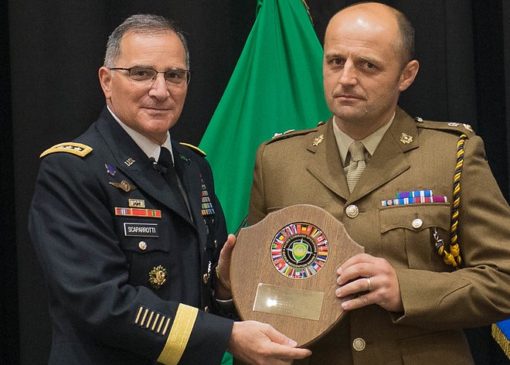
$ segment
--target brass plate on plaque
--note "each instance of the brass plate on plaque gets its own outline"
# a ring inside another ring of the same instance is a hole
[[[305,290],[260,283],[257,288],[253,309],[255,311],[306,319],[315,320],[319,320],[321,312],[324,297],[324,293],[320,291]]]
[[[341,223],[328,212],[316,206],[300,204],[292,206],[270,213],[261,222],[240,230],[232,256],[230,273],[233,297],[238,312],[243,320],[254,320],[269,323],[278,330],[298,342],[299,346],[310,344],[328,332],[343,316],[340,300],[335,296],[336,282],[336,269],[349,258],[364,251],[363,247],[352,240]]]

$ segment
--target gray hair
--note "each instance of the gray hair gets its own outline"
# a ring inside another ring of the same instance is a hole
[[[114,67],[114,64],[120,54],[120,44],[123,37],[127,32],[144,33],[151,34],[170,31],[176,34],[181,41],[185,50],[186,58],[186,66],[188,70],[190,68],[189,51],[187,42],[181,30],[180,31],[174,23],[162,16],[149,14],[137,14],[129,17],[112,32],[108,38],[104,62],[104,67]]]

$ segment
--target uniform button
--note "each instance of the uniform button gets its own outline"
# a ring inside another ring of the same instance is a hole
[[[353,345],[352,343],[354,350],[355,350],[359,352],[364,350],[366,346],[366,343],[364,339],[362,338],[357,338],[353,340]]]
[[[355,205],[350,205],[345,209],[346,213],[349,218],[356,218],[359,214],[359,208]]]
[[[423,221],[419,218],[417,218],[413,220],[412,223],[411,222],[413,228],[418,229],[422,227],[423,223]]]
[[[209,312],[209,307],[207,306],[204,307],[204,312]]]
[[[214,244],[214,248],[217,248],[218,246],[216,238],[213,242]]]
[[[145,251],[147,249],[147,245],[145,241],[140,241],[138,244],[139,249],[143,251]]]
[[[209,279],[209,275],[210,277],[209,273],[205,273],[204,275],[203,273],[203,283],[206,284],[207,284],[207,283]]]

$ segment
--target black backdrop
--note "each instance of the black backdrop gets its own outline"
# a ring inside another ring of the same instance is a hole
[[[40,270],[30,245],[27,230],[27,215],[38,165],[38,153],[55,143],[69,140],[83,131],[95,118],[103,106],[103,99],[97,79],[97,69],[101,65],[107,35],[127,16],[137,12],[156,13],[176,19],[187,34],[190,46],[193,75],[186,106],[180,121],[172,133],[178,139],[198,143],[221,96],[255,18],[256,0],[49,0],[5,0],[0,2],[0,196],[0,228],[1,232],[0,279],[2,283],[0,306],[0,364],[46,364],[51,334],[47,311],[46,296]],[[510,166],[510,0],[396,0],[385,2],[402,10],[409,15],[417,30],[417,54],[422,66],[414,86],[402,96],[401,105],[413,115],[431,119],[469,122],[485,140],[489,160],[501,188],[508,199]],[[353,1],[337,0],[307,0],[318,37],[322,39],[327,21],[334,12]],[[491,340],[488,331],[484,329],[469,332],[476,346],[477,364],[506,364]]]

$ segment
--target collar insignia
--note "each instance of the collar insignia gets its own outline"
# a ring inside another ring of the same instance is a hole
[[[127,165],[126,166],[130,167],[135,161],[134,159],[130,157],[131,158],[129,158],[125,161],[123,162]]]
[[[314,146],[318,146],[324,139],[324,137],[322,133],[321,135],[315,138],[312,144]]]
[[[402,133],[400,138],[400,142],[404,144],[409,144],[413,142],[413,137],[405,133]]]

